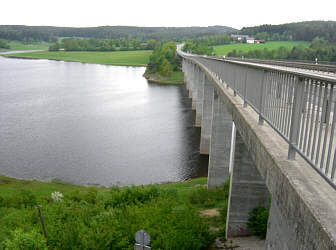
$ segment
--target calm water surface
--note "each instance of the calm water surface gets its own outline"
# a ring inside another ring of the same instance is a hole
[[[56,178],[68,182],[80,184],[121,185],[157,183],[172,181],[179,181],[192,177],[207,175],[207,159],[199,157],[199,130],[194,127],[194,118],[191,109],[191,104],[184,86],[173,86],[150,84],[142,76],[146,68],[141,67],[124,67],[41,60],[8,59],[0,56],[0,173],[19,178],[49,180]]]

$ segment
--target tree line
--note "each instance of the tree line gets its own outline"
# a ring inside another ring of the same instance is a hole
[[[0,39],[0,48],[5,49],[9,49],[10,47],[10,46],[7,42],[6,40]]]
[[[209,46],[208,45],[206,42],[194,40],[190,40],[192,41],[187,41],[182,48],[182,51],[189,53],[195,54],[206,55],[212,55],[213,53],[213,47]]]
[[[45,32],[37,31],[39,30],[21,29],[17,30],[5,29],[2,27],[0,27],[0,39],[12,40],[21,41],[25,43],[40,42],[44,41],[47,42],[55,42],[57,41],[57,37],[53,34],[52,34]]]
[[[92,38],[88,39],[76,38],[64,38],[61,42],[57,42],[49,47],[49,51],[57,51],[61,50],[70,51],[113,51],[120,50],[118,51],[141,50],[153,50],[157,42],[154,40],[149,40],[145,42],[142,42],[138,40],[132,39],[134,40],[129,40],[124,38],[118,39],[100,39]]]
[[[64,27],[42,26],[7,25],[0,25],[0,38],[9,40],[30,41],[47,41],[56,42],[55,38],[60,37],[82,37],[89,38],[112,39],[117,39],[124,38],[129,40],[133,39],[142,41],[147,40],[168,40],[181,41],[188,38],[194,38],[202,36],[208,36],[222,34],[229,32],[236,32],[237,30],[230,27],[222,26],[196,27],[146,27],[124,26],[106,26],[82,28]]]
[[[312,41],[315,37],[319,37],[324,39],[330,42],[336,43],[336,21],[309,21],[305,22],[291,23],[286,24],[276,25],[263,25],[252,27],[243,27],[238,33],[253,36],[257,39],[266,40],[276,40],[274,41],[283,40],[306,41]]]

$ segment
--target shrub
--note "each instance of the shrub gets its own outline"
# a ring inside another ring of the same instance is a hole
[[[6,240],[4,243],[4,249],[13,250],[46,250],[49,248],[47,248],[45,240],[41,234],[37,232],[33,231],[32,231],[28,233],[25,232],[21,229],[15,229],[17,230],[11,232],[11,238]]]
[[[250,214],[247,225],[250,227],[255,235],[259,236],[264,239],[266,237],[267,229],[267,225],[269,214],[269,208],[265,208],[261,206],[254,208],[250,213]]]

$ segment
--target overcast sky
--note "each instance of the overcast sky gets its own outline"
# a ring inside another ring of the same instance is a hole
[[[88,27],[108,25],[151,26],[167,26],[171,27],[192,26],[203,26],[222,25],[229,26],[240,29],[245,26],[252,26],[264,24],[277,24],[313,20],[331,20],[336,21],[336,0],[282,0],[278,1],[266,0],[209,0],[199,1],[195,0],[191,1],[181,0],[119,0],[59,0],[55,1],[41,0],[1,0],[0,9],[0,24],[47,25],[57,26]]]

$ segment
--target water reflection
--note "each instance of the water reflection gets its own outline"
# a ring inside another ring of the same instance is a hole
[[[191,102],[184,87],[152,84],[142,77],[145,68],[108,66],[43,60],[29,60],[0,58],[0,173],[7,175],[22,178],[47,180],[55,178],[78,184],[120,185],[158,183],[172,181],[180,181],[188,178],[207,175],[207,158],[199,157],[199,136],[200,130],[194,127],[194,115],[191,109]]]

